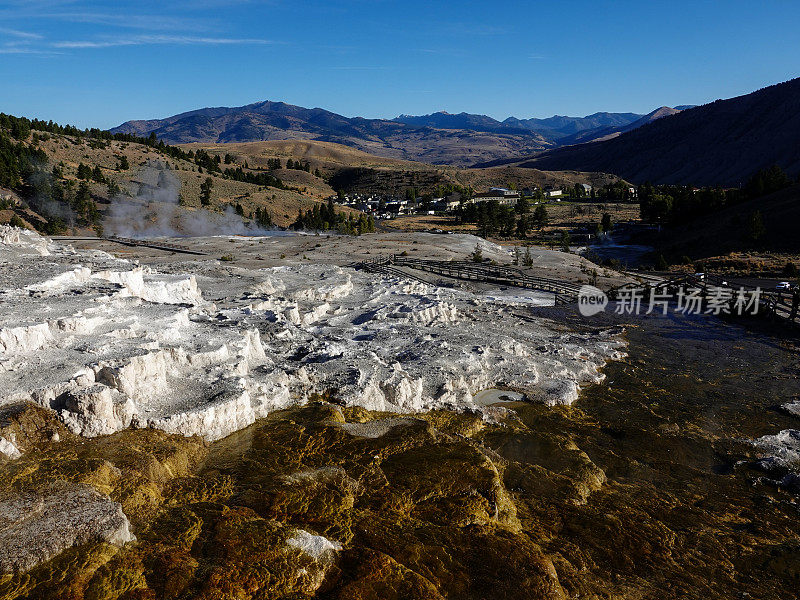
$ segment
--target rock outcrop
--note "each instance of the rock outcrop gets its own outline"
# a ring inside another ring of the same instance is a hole
[[[0,573],[22,573],[70,548],[84,544],[101,542],[117,546],[121,546],[136,539],[130,530],[130,523],[119,505],[89,486],[60,481],[51,483],[42,489],[14,494],[4,493],[0,500]]]

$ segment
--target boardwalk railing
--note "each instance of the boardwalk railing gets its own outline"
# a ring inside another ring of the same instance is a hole
[[[139,246],[146,247],[168,251],[205,256],[207,253],[189,248],[191,247],[171,243],[144,239],[138,239],[115,236],[94,237],[86,236],[53,236],[50,238],[54,240],[67,242],[74,241],[108,241],[130,246]]]
[[[102,239],[122,244],[132,246],[140,246],[189,254],[200,255],[206,255],[206,253],[189,248],[191,247],[171,243],[151,240],[126,238],[117,236],[108,236]]]
[[[403,267],[418,270],[456,279],[487,282],[538,290],[553,293],[556,298],[556,305],[576,302],[580,288],[579,284],[554,279],[531,276],[519,269],[498,265],[476,263],[465,261],[439,261],[416,259],[399,255],[394,255],[375,258],[360,264],[364,269],[424,281],[408,272],[396,268]]]
[[[751,293],[755,292],[758,288],[747,285],[732,285],[719,276],[709,275],[702,278],[689,274],[681,275],[655,282],[650,281],[642,285],[636,286],[627,284],[611,290],[608,295],[612,299],[618,299],[621,291],[633,289],[643,290],[646,302],[651,292],[676,298],[680,292],[686,293],[690,290],[704,299],[715,296],[720,290],[724,290],[730,298],[730,314],[738,314],[732,309],[741,289]],[[756,314],[766,315],[799,323],[800,301],[800,290],[768,290],[760,289],[758,295],[758,310]]]

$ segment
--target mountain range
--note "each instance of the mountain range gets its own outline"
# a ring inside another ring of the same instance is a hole
[[[320,108],[309,109],[280,102],[265,101],[238,107],[203,108],[162,119],[129,121],[111,130],[116,133],[130,133],[145,137],[153,131],[160,139],[173,144],[198,142],[216,143],[301,139],[341,143],[379,156],[466,167],[478,163],[523,156],[577,141],[588,141],[596,137],[628,129],[649,116],[632,113],[597,113],[583,117],[554,116],[546,119],[518,119],[513,117],[500,121],[488,116],[464,113],[456,114],[441,112],[420,116],[402,115],[394,119],[349,118]]]
[[[791,176],[800,175],[800,77],[752,93],[691,108],[644,123],[629,131],[594,142],[556,148],[521,160],[496,161],[483,166],[496,166],[504,164],[548,170],[598,171],[615,174],[635,183],[650,181],[654,183],[737,186],[759,169],[778,164]]]
[[[394,119],[349,118],[319,108],[309,109],[278,102],[261,102],[237,108],[204,108],[160,120],[130,121],[111,131],[133,133],[144,136],[152,132],[169,143],[277,140],[314,140],[340,143],[379,156],[463,167],[513,166],[551,171],[601,172],[614,174],[634,183],[650,181],[654,183],[737,186],[757,170],[776,164],[793,176],[800,174],[800,77],[748,94],[699,106],[661,107],[646,115],[602,112],[582,117],[555,116],[545,119],[519,119],[511,117],[501,121],[485,115],[440,112],[419,116],[402,115]]]
[[[520,119],[513,117],[500,121],[487,116],[467,113],[451,114],[443,111],[427,115],[418,116],[402,115],[392,120],[416,127],[428,127],[442,129],[458,129],[491,132],[500,132],[522,134],[533,132],[555,142],[576,133],[616,127],[624,127],[640,119],[643,115],[632,113],[616,113],[600,112],[583,117],[555,116],[543,119],[532,118],[528,119]]]

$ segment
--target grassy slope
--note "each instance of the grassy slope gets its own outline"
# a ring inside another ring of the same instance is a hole
[[[39,145],[48,155],[50,166],[63,162],[65,179],[77,180],[78,165],[82,162],[92,167],[100,166],[106,179],[113,180],[124,190],[132,190],[142,167],[151,161],[161,161],[169,164],[181,182],[181,196],[188,207],[200,208],[200,185],[210,174],[198,172],[198,167],[192,162],[172,159],[152,148],[140,144],[112,141],[107,148],[92,148],[87,140],[60,135],[50,135],[49,140],[40,140]],[[310,184],[306,193],[272,188],[261,188],[257,185],[229,180],[211,174],[214,183],[211,208],[216,209],[232,204],[241,203],[247,214],[260,206],[266,206],[277,225],[286,226],[294,220],[299,208],[307,209],[322,199],[324,188],[317,189]],[[102,212],[109,201],[106,185],[92,182],[89,187]],[[131,168],[125,171],[117,170],[118,158],[123,155],[128,157]],[[294,181],[290,174],[285,184],[302,188],[306,184],[301,181]],[[0,223],[7,222],[11,216],[5,212],[0,217]],[[322,181],[309,175],[311,179]]]
[[[318,169],[327,177],[345,169],[362,168],[392,174],[400,187],[407,181],[412,185],[419,180],[426,181],[429,188],[419,192],[431,192],[437,183],[455,183],[482,191],[496,185],[523,187],[550,185],[563,186],[586,181],[598,186],[617,179],[613,176],[573,172],[556,173],[514,168],[462,169],[430,165],[423,163],[375,156],[343,145],[325,142],[295,140],[221,144],[188,144],[183,146],[185,150],[202,148],[213,154],[231,154],[236,162],[232,166],[242,166],[246,161],[251,169],[265,169],[268,158],[301,160],[310,162],[312,170]],[[81,162],[91,167],[100,166],[106,179],[115,181],[123,190],[135,190],[141,169],[150,162],[157,161],[168,163],[181,182],[181,196],[189,209],[200,210],[200,185],[210,174],[200,172],[194,163],[170,158],[157,150],[140,144],[114,141],[104,148],[93,148],[87,140],[61,135],[50,135],[48,139],[39,141],[39,146],[47,153],[51,165],[63,163],[64,177],[76,181],[78,166]],[[282,168],[271,173],[302,192],[261,187],[210,175],[214,181],[211,209],[217,209],[239,202],[248,213],[261,206],[266,206],[277,225],[285,226],[293,222],[299,208],[306,209],[335,192],[324,179],[302,171]],[[109,200],[106,185],[92,182],[90,188],[100,210],[104,211]],[[132,167],[124,172],[117,169],[118,159],[124,154]],[[0,223],[8,222],[13,212],[3,211],[0,215]],[[364,191],[372,191],[369,182],[364,182]],[[16,213],[24,219],[26,215],[19,209]]]
[[[318,168],[324,175],[329,176],[348,168],[361,168],[418,175],[432,175],[424,179],[441,183],[454,183],[464,186],[470,186],[477,191],[484,191],[493,186],[515,186],[521,189],[526,187],[552,185],[559,187],[572,186],[576,183],[588,183],[599,186],[618,180],[616,176],[599,173],[583,173],[575,171],[549,172],[526,168],[498,167],[475,169],[463,169],[377,156],[337,143],[301,140],[216,144],[198,143],[181,145],[185,149],[203,149],[212,154],[232,154],[241,164],[246,160],[250,167],[266,168],[267,159],[278,158],[285,164],[286,159],[309,161],[312,171]],[[272,173],[284,180],[287,184],[301,187],[306,186],[310,192],[323,195],[331,194],[334,190],[323,181],[305,172],[281,169]],[[368,191],[369,183],[365,182],[363,191]],[[413,181],[409,174],[408,181]]]

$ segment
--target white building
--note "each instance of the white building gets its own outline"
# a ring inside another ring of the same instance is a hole
[[[485,193],[475,194],[470,202],[475,203],[494,201],[497,201],[499,204],[512,206],[516,204],[520,197],[519,193],[513,192],[506,193],[496,191],[492,191]]]

